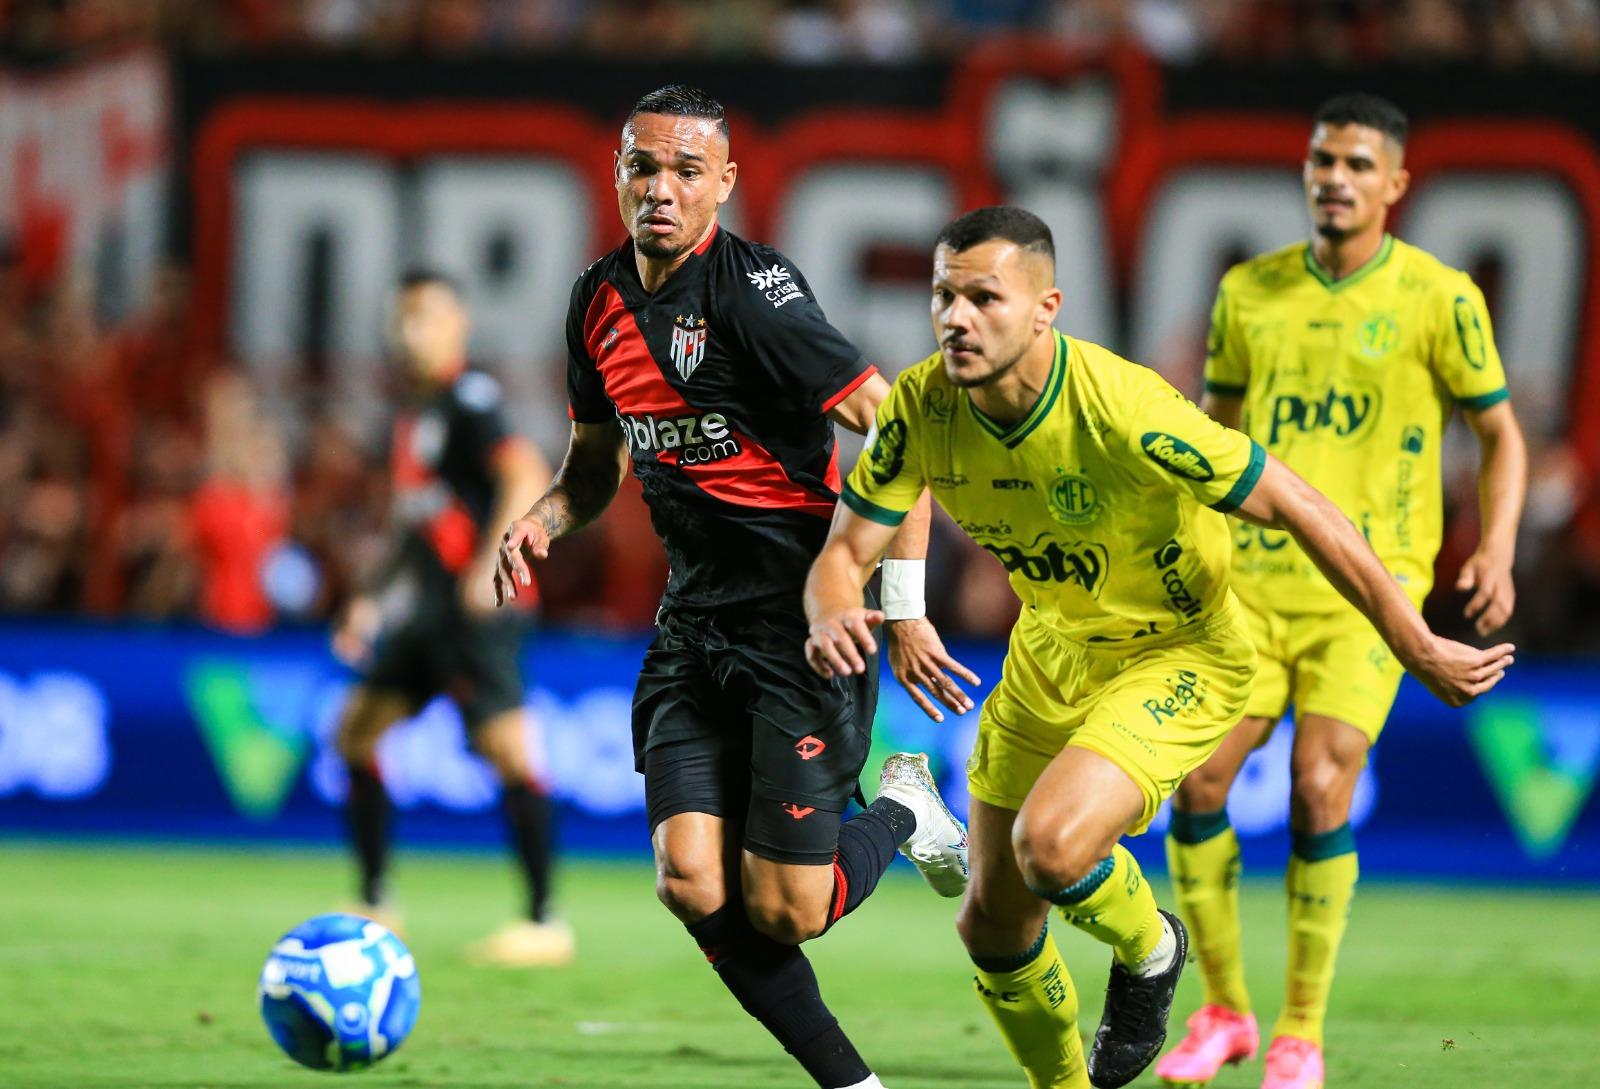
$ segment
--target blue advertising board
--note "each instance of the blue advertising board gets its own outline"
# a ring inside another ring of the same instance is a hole
[[[332,740],[339,709],[353,676],[330,657],[322,631],[286,630],[255,638],[231,637],[198,628],[52,621],[0,622],[0,828],[2,832],[334,841],[342,834],[339,813],[346,778]],[[1591,662],[1520,661],[1498,690],[1463,711],[1447,709],[1408,679],[1356,795],[1355,815],[1365,874],[1600,882],[1600,806],[1594,789],[1600,766],[1600,672]],[[647,849],[642,780],[633,770],[629,708],[632,683],[648,639],[547,632],[529,643],[526,664],[541,772],[561,805],[563,842],[577,849]],[[380,745],[380,761],[406,842],[492,844],[500,835],[493,774],[467,750],[455,709],[442,699],[391,732]],[[1287,845],[1288,763],[1293,731],[1286,723],[1248,763],[1229,804],[1249,865],[1281,866]],[[890,750],[917,749],[932,753],[953,808],[966,811],[963,765],[976,729],[976,713],[934,725],[886,675],[870,770]],[[998,677],[1003,646],[973,643],[951,648],[985,680],[980,697]],[[1160,866],[1160,843],[1154,834],[1132,844],[1142,859]]]

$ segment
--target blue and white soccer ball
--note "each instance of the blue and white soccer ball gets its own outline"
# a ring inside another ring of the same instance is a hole
[[[286,933],[273,947],[262,970],[258,990],[261,1014],[275,1043],[297,1063],[318,1070],[351,1071],[369,1067],[398,1048],[413,1028],[420,1007],[421,989],[414,957],[402,941],[383,925],[354,915],[334,913],[313,917]]]

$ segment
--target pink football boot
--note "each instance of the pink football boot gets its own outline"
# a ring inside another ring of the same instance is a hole
[[[1186,1022],[1188,1033],[1179,1045],[1161,1059],[1156,1068],[1157,1077],[1170,1086],[1192,1089],[1208,1084],[1226,1064],[1236,1064],[1254,1057],[1259,1047],[1258,1026],[1253,1014],[1242,1014],[1218,1005],[1206,1005],[1197,1010]]]
[[[1266,1073],[1261,1089],[1324,1089],[1324,1066],[1321,1048],[1312,1041],[1288,1036],[1279,1036],[1272,1041],[1266,1056]]]

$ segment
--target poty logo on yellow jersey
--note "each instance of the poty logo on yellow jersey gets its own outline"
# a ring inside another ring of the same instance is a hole
[[[1381,403],[1381,395],[1376,387],[1357,385],[1347,389],[1331,385],[1321,398],[1313,400],[1294,394],[1279,395],[1273,400],[1267,446],[1277,445],[1284,431],[1291,430],[1304,434],[1328,429],[1338,438],[1347,438],[1355,435],[1369,423],[1376,420]]]
[[[1170,472],[1197,481],[1204,482],[1212,480],[1216,474],[1208,460],[1196,449],[1184,440],[1164,432],[1146,432],[1141,438],[1141,446],[1148,456]]]

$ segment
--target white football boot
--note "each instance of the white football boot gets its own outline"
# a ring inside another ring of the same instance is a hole
[[[934,891],[945,898],[961,897],[969,880],[967,828],[950,812],[940,795],[925,753],[896,753],[886,758],[880,777],[879,797],[887,797],[911,810],[916,818],[916,829],[898,850],[917,867]]]

